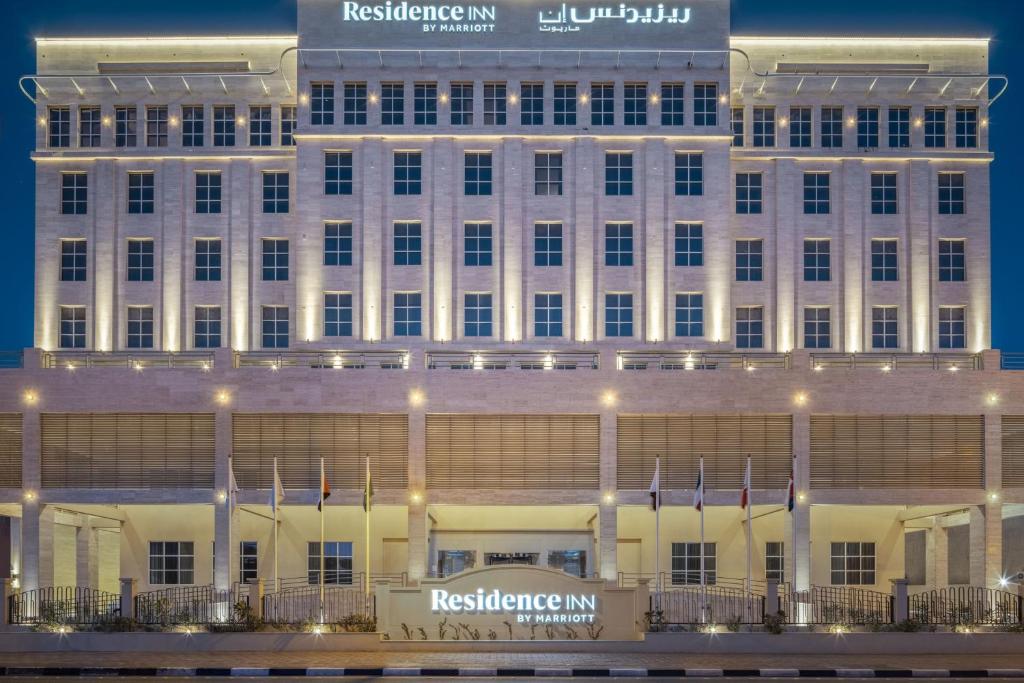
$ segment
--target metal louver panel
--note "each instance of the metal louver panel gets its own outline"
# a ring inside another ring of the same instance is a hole
[[[1006,487],[1024,487],[1024,416],[1018,415],[1014,416],[1004,415],[1001,419],[1002,441],[1002,484]]]
[[[233,417],[233,465],[238,486],[243,489],[270,489],[272,484],[274,456],[278,457],[278,470],[284,487],[315,490],[318,486],[321,456],[325,459],[325,471],[332,489],[361,490],[364,486],[366,456],[370,458],[374,489],[407,489],[408,473],[408,416],[404,414],[336,414],[304,413],[254,414],[235,413]]]
[[[595,415],[499,415],[431,414],[426,416],[426,469],[427,487],[434,489],[561,489],[594,490],[599,489],[599,417]]]
[[[981,415],[927,415],[893,416],[811,415],[811,433],[810,482],[812,488],[856,489],[861,488],[984,488],[984,421]]]
[[[0,413],[0,487],[20,488],[22,484],[22,416],[18,414]]]
[[[42,448],[42,486],[50,488],[106,488],[119,489],[150,488],[214,488],[215,431],[213,414],[92,413],[88,414],[41,414]]]
[[[617,425],[617,468],[618,488],[622,490],[644,490],[649,487],[654,474],[656,456],[661,456],[662,489],[693,489],[696,483],[700,456],[704,457],[705,487],[709,489],[741,489],[748,455],[752,458],[752,484],[755,489],[785,488],[792,468],[792,416],[779,414],[733,414],[729,415],[619,415]]]

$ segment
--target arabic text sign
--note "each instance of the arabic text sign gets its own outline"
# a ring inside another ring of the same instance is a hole
[[[543,32],[572,32],[579,31],[595,23],[608,21],[634,25],[662,24],[681,25],[689,23],[692,11],[690,7],[676,7],[666,8],[665,4],[660,3],[655,7],[649,5],[645,7],[621,3],[617,6],[591,6],[581,7],[562,4],[558,9],[548,10],[540,10],[538,18],[539,30]]]

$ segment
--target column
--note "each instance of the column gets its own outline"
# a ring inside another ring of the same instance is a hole
[[[970,582],[972,586],[997,587],[1002,571],[1002,503],[997,500],[990,500],[984,505],[972,506],[969,511]]]
[[[426,576],[428,568],[426,491],[425,482],[425,412],[421,409],[409,411],[409,441],[408,482],[410,497],[407,509],[408,561],[408,579],[417,582]]]
[[[600,577],[607,581],[617,581],[617,506],[614,502],[602,503],[599,507],[599,527],[598,534],[599,556],[599,569]]]
[[[807,590],[811,584],[811,554],[810,523],[811,507],[808,493],[809,485],[810,425],[809,414],[802,412],[795,412],[793,416],[793,444],[795,459],[795,482],[796,501],[786,533],[785,546],[786,577],[792,584],[794,590]]]
[[[941,520],[937,519],[932,528],[926,531],[926,583],[928,587],[933,589],[946,587],[948,583],[948,533],[946,527],[941,525]]]
[[[31,590],[42,587],[49,587],[53,585],[53,573],[54,567],[53,550],[54,510],[39,502],[38,497],[22,504],[22,562],[23,580],[21,584],[23,590]]]
[[[214,560],[214,584],[216,590],[229,590],[235,575],[233,568],[238,548],[237,539],[237,514],[232,506],[229,488],[229,455],[231,447],[231,437],[232,421],[230,408],[218,408],[215,415],[215,435],[214,530],[215,555]]]
[[[602,409],[599,419],[600,439],[600,488],[599,495],[603,498],[608,497],[609,503],[602,502],[599,506],[599,570],[601,577],[607,580],[615,580],[617,576],[617,508],[615,497],[617,486],[617,454],[616,450],[617,438],[617,414],[614,407]]]
[[[83,514],[80,525],[76,531],[76,585],[95,589],[99,587],[98,538],[97,528],[93,527],[89,516]]]
[[[930,190],[935,177],[935,172],[929,161],[917,160],[909,162],[908,169],[909,178],[907,239],[904,247],[906,255],[909,309],[905,316],[901,309],[900,315],[905,317],[906,322],[901,324],[900,337],[909,341],[902,344],[907,352],[927,352],[933,350],[932,337],[932,282],[933,244],[931,224],[931,199],[934,195]]]

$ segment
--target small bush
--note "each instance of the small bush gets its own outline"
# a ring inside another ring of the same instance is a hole
[[[781,634],[785,631],[786,621],[786,614],[782,611],[780,611],[775,614],[765,614],[764,617],[763,622],[766,632],[777,635]]]

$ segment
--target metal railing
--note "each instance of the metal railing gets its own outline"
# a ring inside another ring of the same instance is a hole
[[[120,595],[89,588],[81,587],[58,586],[35,589],[10,595],[8,599],[8,624],[41,624],[48,623],[66,625],[94,625],[111,621],[120,615]]]
[[[781,353],[702,352],[702,351],[668,353],[620,351],[617,355],[617,366],[619,370],[677,370],[682,371],[705,370],[729,370],[790,369],[791,354]]]
[[[366,592],[366,574],[362,572],[339,572],[339,581],[327,585],[348,588],[353,588]],[[386,581],[393,586],[403,587],[408,585],[408,575],[406,571],[399,573],[370,573],[370,586],[374,587],[380,583]],[[317,586],[317,578],[315,574],[306,574],[299,576],[281,577],[279,582],[281,590],[313,586]],[[273,579],[264,579],[264,585],[267,593],[274,592],[276,588]],[[247,586],[242,586],[240,590],[247,590]],[[330,577],[330,573],[324,576]]]
[[[240,597],[234,590],[217,590],[211,585],[205,586],[180,586],[140,593],[135,596],[135,618],[141,624],[167,626],[176,625],[195,624],[200,625],[227,621]]]
[[[688,586],[670,589],[655,593],[651,597],[652,610],[661,611],[660,622],[665,625],[700,624],[760,624],[764,622],[765,597],[740,589],[729,588],[714,586]]]
[[[0,369],[20,369],[24,367],[24,351],[0,351]]]
[[[324,587],[323,612],[321,615],[320,586],[308,586],[285,588],[278,592],[265,594],[263,600],[263,620],[269,623],[286,623],[293,624],[307,622],[335,623],[354,615],[369,617],[375,616],[375,597],[358,588],[329,585]]]
[[[812,370],[822,370],[831,368],[852,369],[876,369],[885,372],[912,369],[943,370],[982,370],[983,366],[981,354],[947,353],[888,354],[882,353],[848,354],[844,353],[811,353],[810,358],[810,366]]]
[[[622,587],[634,587],[638,585],[641,579],[646,579],[652,592],[692,587],[695,584],[699,584],[699,572],[661,572],[657,579],[653,573],[637,573],[617,572],[617,586]],[[742,577],[724,577],[716,574],[713,585],[718,587],[739,590],[747,590],[746,579]],[[750,583],[750,592],[756,595],[764,596],[767,592],[767,580],[753,578]],[[778,591],[780,595],[788,590],[788,584],[778,584]]]
[[[598,352],[582,351],[549,352],[541,351],[521,351],[506,352],[484,351],[428,351],[425,355],[426,367],[430,370],[442,369],[453,370],[598,370],[600,365]]]
[[[214,354],[206,352],[183,352],[179,353],[161,352],[59,352],[45,352],[42,357],[42,364],[44,368],[54,369],[59,368],[74,370],[80,368],[125,368],[139,371],[152,368],[168,368],[173,369],[190,368],[208,371],[214,367]]]
[[[1000,370],[1017,371],[1024,370],[1024,353],[1016,352],[1012,353],[1000,352]]]
[[[809,590],[780,592],[780,606],[790,623],[801,623],[827,625],[852,625],[893,623],[894,601],[893,595],[870,590],[837,586],[812,586]]]
[[[408,369],[409,361],[409,352],[402,350],[338,351],[329,351],[235,352],[234,357],[234,368],[261,367],[275,371],[285,368],[305,368],[335,370],[364,369],[368,368],[396,370]]]
[[[954,586],[922,592],[909,596],[908,616],[924,624],[947,625],[951,626],[980,624],[997,625],[1020,624],[1024,623],[1024,597],[1010,592],[982,587],[964,586]]]

